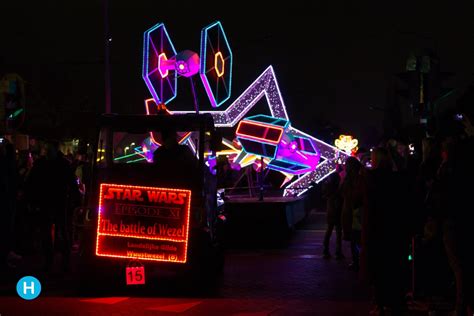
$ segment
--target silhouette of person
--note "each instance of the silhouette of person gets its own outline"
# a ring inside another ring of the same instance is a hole
[[[42,235],[42,241],[45,258],[45,263],[44,267],[46,271],[51,269],[53,262],[55,240],[59,237],[62,239],[63,243],[61,250],[63,257],[63,269],[67,270],[69,266],[71,246],[71,234],[72,218],[71,214],[74,204],[78,203],[80,199],[80,195],[76,178],[69,162],[59,150],[59,142],[49,142],[46,146],[46,156],[40,158],[34,163],[27,181],[27,195],[32,206],[38,210],[40,214],[40,224]]]
[[[343,259],[342,248],[342,228],[341,221],[342,203],[342,199],[340,187],[341,181],[339,173],[335,172],[329,176],[323,187],[323,193],[326,199],[327,225],[324,241],[324,247],[323,254],[324,258],[329,258],[330,256],[329,244],[333,229],[336,228],[336,259]]]
[[[156,167],[156,171],[161,183],[174,188],[195,188],[198,183],[199,171],[197,164],[197,159],[186,145],[180,145],[177,140],[177,133],[173,130],[169,129],[161,131],[162,144],[154,153],[153,158],[153,162]]]

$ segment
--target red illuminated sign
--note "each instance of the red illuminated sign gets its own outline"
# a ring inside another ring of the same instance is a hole
[[[96,255],[109,257],[124,258],[185,263],[187,259],[187,250],[189,230],[191,191],[187,190],[102,183],[100,187],[99,206],[99,212],[97,228]]]

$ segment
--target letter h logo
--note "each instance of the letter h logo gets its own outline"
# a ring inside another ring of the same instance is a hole
[[[18,281],[17,286],[17,292],[20,297],[26,300],[32,300],[38,297],[41,292],[41,284],[37,278],[30,276],[25,276]]]

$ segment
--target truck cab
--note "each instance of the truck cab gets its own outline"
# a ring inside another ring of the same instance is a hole
[[[125,280],[125,271],[131,267],[145,267],[148,275],[152,275],[154,270],[158,276],[164,271],[195,276],[218,272],[223,265],[222,230],[225,218],[217,208],[216,171],[209,159],[220,141],[216,133],[212,116],[208,114],[166,115],[110,115],[101,115],[98,124],[98,134],[91,180],[87,194],[87,214],[81,240],[81,266],[90,279],[92,271],[101,278],[107,274],[122,274],[118,279]]]

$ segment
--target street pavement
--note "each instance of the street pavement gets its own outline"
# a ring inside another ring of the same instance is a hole
[[[193,291],[166,290],[169,283],[157,284],[153,291],[140,289],[139,286],[117,289],[98,295],[78,292],[75,284],[77,277],[74,273],[62,274],[56,271],[52,275],[46,276],[38,272],[38,279],[42,282],[43,290],[39,297],[30,301],[26,301],[16,295],[15,282],[23,276],[24,271],[13,272],[0,285],[0,315],[146,315],[223,315],[246,316],[281,315],[368,315],[371,308],[369,290],[359,280],[357,274],[347,269],[350,253],[347,243],[343,246],[346,260],[322,259],[322,245],[324,233],[324,214],[313,213],[308,220],[295,231],[286,245],[278,247],[273,246],[262,249],[231,249],[227,250],[224,270],[214,291],[199,291],[203,284],[193,284]],[[414,312],[410,315],[427,315]],[[334,250],[334,234],[331,245]]]

